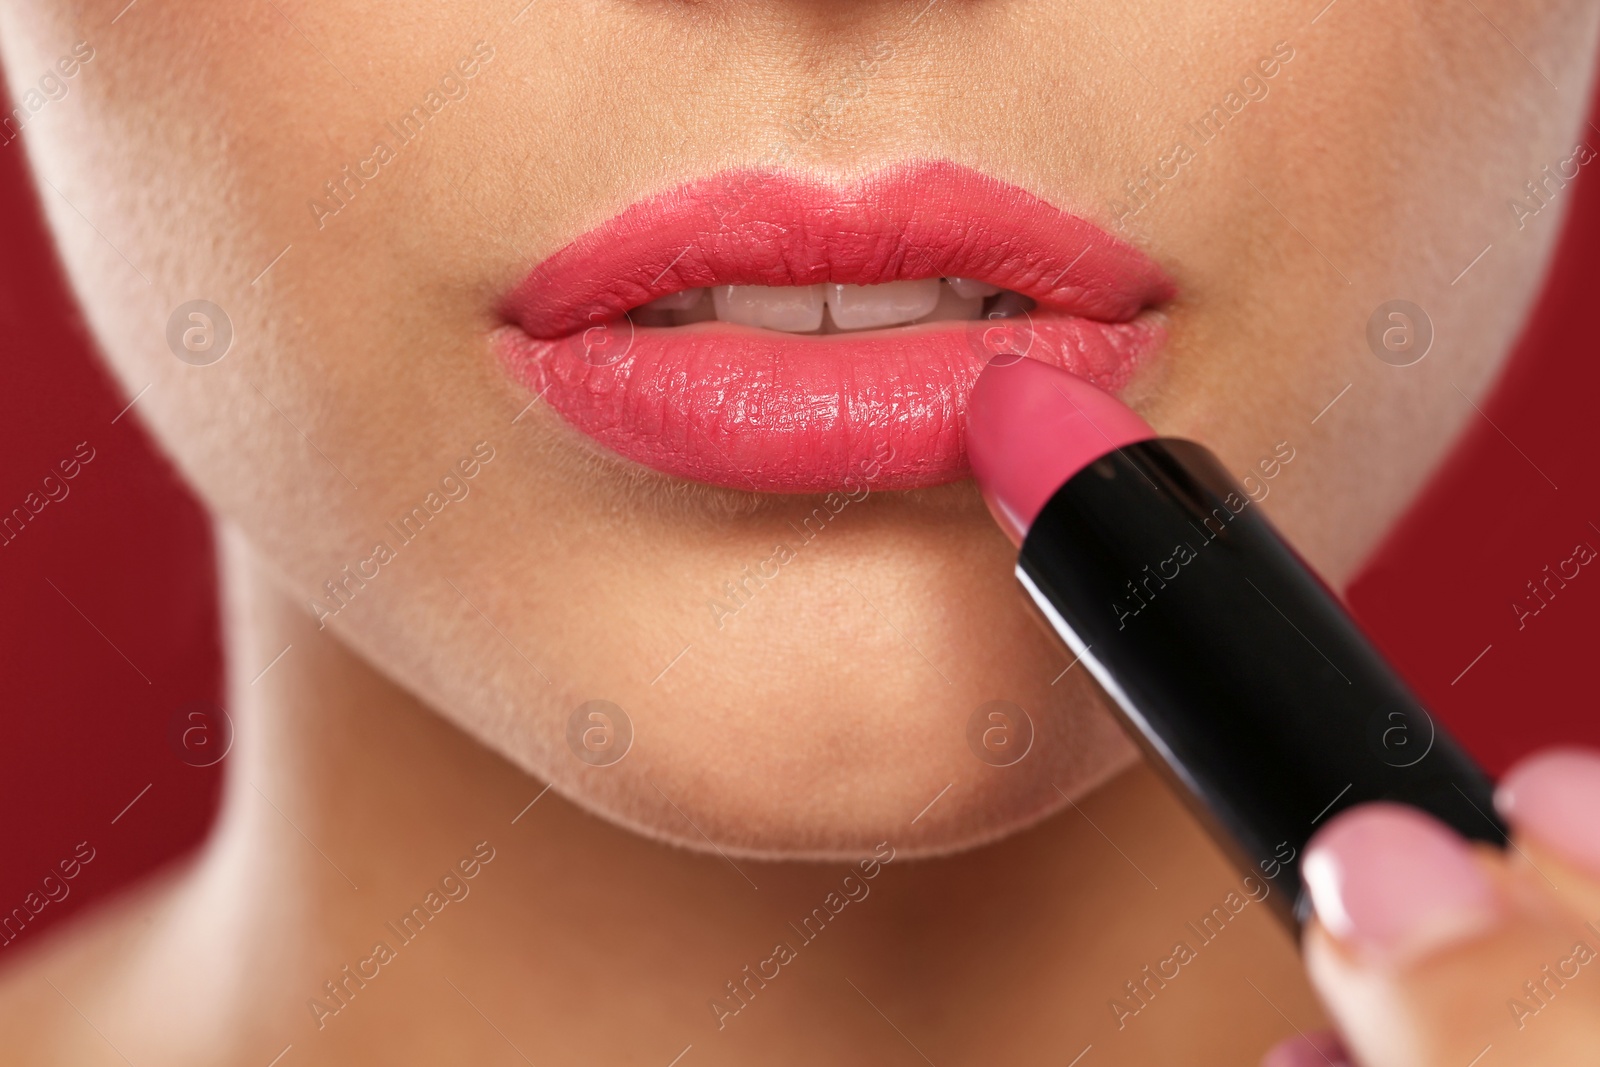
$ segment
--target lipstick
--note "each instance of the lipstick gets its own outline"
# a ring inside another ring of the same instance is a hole
[[[1295,930],[1310,914],[1297,862],[1311,836],[1336,813],[1358,804],[1380,800],[1420,807],[1469,839],[1504,845],[1506,831],[1494,812],[1490,779],[1434,719],[1354,623],[1336,596],[1297,554],[1211,452],[1188,440],[1160,437],[1129,408],[1081,378],[1034,360],[1006,353],[991,360],[972,388],[967,426],[969,461],[991,511],[1020,550],[1015,574],[1043,617],[1097,680],[1130,733],[1242,871],[1277,888],[1267,899]]]

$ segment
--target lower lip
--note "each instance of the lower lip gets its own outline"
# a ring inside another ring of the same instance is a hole
[[[626,319],[558,339],[537,339],[515,326],[502,327],[494,340],[499,356],[512,375],[577,429],[618,455],[670,476],[765,494],[823,492],[861,481],[889,490],[951,483],[969,474],[965,442],[967,396],[988,359],[1001,352],[1023,353],[1114,391],[1166,340],[1163,318],[1153,311],[1121,324],[1035,311],[1011,319],[933,323],[853,334],[794,336],[718,322],[671,328],[633,328]]]
[[[1132,411],[1083,383],[1025,360],[996,359],[983,373],[972,398],[973,461],[977,480],[998,521],[1022,546],[1015,574],[1048,623],[1105,690],[1124,725],[1247,876],[1246,887],[1294,927],[1308,914],[1298,862],[1314,832],[1340,811],[1368,801],[1400,802],[1423,809],[1468,838],[1500,846],[1505,841],[1487,777],[1426,711],[1341,606],[1210,452],[1192,442],[1157,437]]]

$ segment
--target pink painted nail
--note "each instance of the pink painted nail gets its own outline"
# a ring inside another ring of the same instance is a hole
[[[1505,776],[1495,795],[1497,809],[1520,831],[1525,832],[1596,876],[1600,876],[1600,753],[1588,749],[1564,748],[1543,752],[1519,763]]]
[[[1363,805],[1337,817],[1311,840],[1304,863],[1303,875],[1318,917],[1330,934],[1375,962],[1403,963],[1488,930],[1500,917],[1496,895],[1462,839],[1417,809],[1387,803]]]
[[[1331,1031],[1319,1031],[1287,1039],[1270,1050],[1261,1062],[1260,1067],[1353,1067],[1353,1063],[1338,1037]]]

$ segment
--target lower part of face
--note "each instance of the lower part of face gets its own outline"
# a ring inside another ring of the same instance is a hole
[[[389,4],[380,20],[349,3],[70,5],[4,0],[0,26],[14,115],[90,325],[141,413],[217,512],[238,526],[326,630],[510,759],[610,818],[689,846],[774,855],[852,854],[885,839],[917,852],[963,847],[1021,827],[1123,764],[1131,752],[1067,652],[1038,628],[1013,587],[1010,551],[967,482],[918,490],[770,496],[673,480],[605,452],[508,378],[490,350],[503,299],[532,266],[635,201],[695,178],[760,164],[780,144],[789,171],[844,183],[908,160],[950,160],[1019,186],[1139,247],[1173,276],[1178,296],[1159,310],[1169,339],[1124,393],[1161,432],[1201,439],[1256,486],[1264,508],[1330,579],[1343,580],[1417,488],[1490,381],[1538,284],[1581,152],[1595,38],[1593,5],[1575,3],[1066,2],[494,2]],[[1418,308],[1432,345],[1410,365],[1370,339],[1393,300]],[[219,311],[232,335],[222,359],[196,358],[184,330],[217,328]]]

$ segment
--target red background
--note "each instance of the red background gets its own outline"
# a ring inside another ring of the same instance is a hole
[[[8,514],[85,440],[97,455],[71,483],[67,499],[48,505],[0,555],[0,722],[0,915],[11,912],[81,840],[97,850],[63,902],[48,905],[14,944],[30,943],[50,925],[189,848],[205,833],[219,794],[221,767],[196,768],[179,759],[167,733],[175,712],[196,699],[220,700],[222,672],[213,552],[204,514],[132,416],[113,421],[126,403],[96,362],[43,230],[19,142],[0,147],[0,331],[8,373],[0,398],[0,515]],[[1600,384],[1600,355],[1588,320],[1600,258],[1600,188],[1590,167],[1567,192],[1572,213],[1549,285],[1500,386],[1432,485],[1348,593],[1357,613],[1431,706],[1494,772],[1538,746],[1566,739],[1600,743],[1593,689],[1600,579],[1587,568],[1520,632],[1511,604],[1544,567],[1567,559],[1580,540],[1600,547],[1600,466],[1586,441]]]

